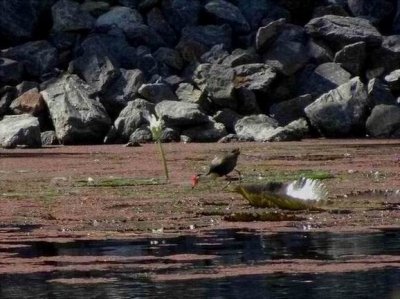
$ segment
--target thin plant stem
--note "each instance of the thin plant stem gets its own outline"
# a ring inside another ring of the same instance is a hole
[[[169,174],[167,164],[165,157],[165,154],[163,149],[162,144],[160,140],[157,140],[156,142],[158,145],[159,150],[163,165],[164,169],[165,176],[167,183],[169,180]]]

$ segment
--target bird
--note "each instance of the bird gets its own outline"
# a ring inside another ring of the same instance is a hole
[[[212,178],[220,177],[225,176],[225,177],[234,170],[238,173],[240,181],[241,175],[240,171],[236,169],[237,161],[240,154],[240,148],[233,148],[230,152],[223,154],[215,156],[211,162],[207,173],[203,174],[196,174],[192,176],[192,189],[199,183],[200,177],[204,176]],[[228,184],[229,185],[230,181]]]
[[[325,185],[320,180],[307,178],[303,177],[289,182],[268,182],[260,184],[255,184],[239,185],[234,188],[235,191],[241,194],[244,198],[248,200],[251,205],[258,207],[279,208],[283,209],[296,210],[308,209],[314,207],[319,202],[326,199],[328,196],[328,191]]]

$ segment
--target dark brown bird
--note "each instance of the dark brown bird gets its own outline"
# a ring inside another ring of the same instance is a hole
[[[240,154],[240,148],[236,148],[226,154],[218,155],[211,161],[208,172],[204,174],[197,174],[192,177],[192,189],[197,185],[199,181],[201,176],[208,176],[213,178],[217,177],[226,176],[234,170],[239,173],[239,180],[240,178],[240,172],[236,169],[237,161]]]

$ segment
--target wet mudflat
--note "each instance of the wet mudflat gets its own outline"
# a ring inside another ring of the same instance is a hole
[[[395,298],[399,297],[400,241],[400,198],[399,194],[400,142],[381,140],[312,140],[302,142],[263,144],[252,143],[228,144],[165,144],[171,178],[169,183],[164,183],[162,167],[156,148],[150,144],[137,148],[128,148],[117,145],[105,146],[58,147],[35,150],[0,150],[0,298],[113,298],[118,297],[223,298],[321,298],[363,297],[368,298]],[[322,178],[331,195],[321,211],[303,211],[293,212],[252,207],[230,188],[221,189],[227,182],[220,180],[200,185],[192,191],[189,184],[191,175],[202,171],[215,154],[238,145],[241,149],[238,167],[243,175],[243,182],[283,181],[305,176]]]

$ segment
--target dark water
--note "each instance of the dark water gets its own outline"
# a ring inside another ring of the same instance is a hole
[[[124,271],[74,271],[10,275],[0,275],[0,298],[190,298],[341,298],[400,298],[400,268],[388,268],[347,273],[311,274],[292,275],[288,274],[238,276],[226,278],[160,282],[155,282],[148,278],[144,269]],[[182,236],[174,238],[156,238],[131,241],[121,240],[93,241],[80,241],[68,243],[55,243],[39,242],[25,243],[30,247],[7,249],[23,259],[44,256],[123,256],[127,257],[142,256],[151,256],[161,258],[156,262],[175,263],[164,258],[174,254],[191,253],[207,255],[218,255],[216,259],[197,261],[171,268],[155,270],[159,274],[196,272],[205,273],[213,271],[213,267],[220,265],[230,266],[239,265],[266,265],[270,260],[283,259],[310,259],[323,260],[328,263],[341,262],[363,255],[400,255],[400,232],[381,232],[365,234],[338,234],[309,232],[285,233],[268,236],[249,231],[217,230],[206,236]],[[47,281],[56,278],[112,278],[117,281],[107,283],[66,285]]]

